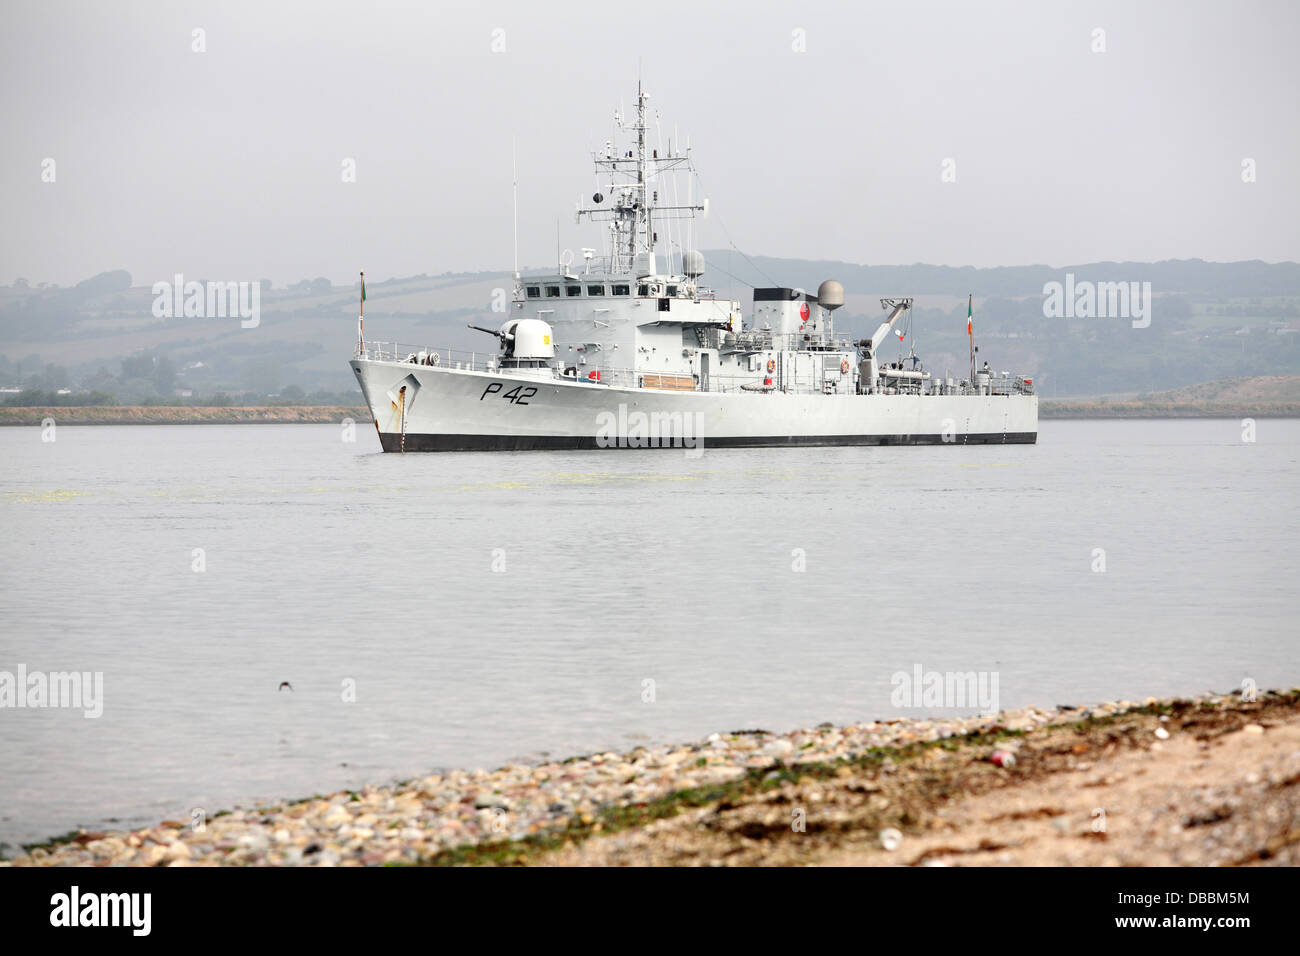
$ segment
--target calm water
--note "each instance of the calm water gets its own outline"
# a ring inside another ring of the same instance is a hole
[[[263,798],[292,797],[428,772],[699,737],[711,732],[919,715],[890,707],[891,674],[910,669],[997,671],[1004,708],[1231,689],[1250,676],[1262,687],[1300,684],[1297,648],[1300,421],[1260,420],[1257,443],[1243,443],[1238,420],[1134,422],[1044,422],[1037,447],[712,450],[695,460],[678,451],[383,456],[364,427],[349,445],[335,426],[60,427],[55,443],[42,443],[39,428],[0,428],[0,670],[103,671],[105,704],[99,720],[71,710],[0,709],[0,841],[21,842],[79,826],[140,825]],[[1093,572],[1094,548],[1105,549],[1106,572]]]

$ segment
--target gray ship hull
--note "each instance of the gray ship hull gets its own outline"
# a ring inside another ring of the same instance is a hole
[[[614,387],[534,374],[422,366],[402,362],[354,359],[351,363],[367,400],[384,452],[450,451],[673,448],[860,445],[988,444],[1035,443],[1037,435],[1037,395],[856,395],[786,394],[779,392],[706,392]]]

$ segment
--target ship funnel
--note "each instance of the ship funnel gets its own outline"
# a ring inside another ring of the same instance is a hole
[[[834,280],[825,280],[819,287],[817,296],[818,304],[827,310],[832,311],[844,305],[844,291],[842,285]]]

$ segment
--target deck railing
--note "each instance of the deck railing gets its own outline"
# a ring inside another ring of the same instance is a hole
[[[793,376],[780,362],[772,374],[752,373],[744,375],[708,374],[702,383],[699,376],[679,373],[661,373],[592,363],[567,366],[557,361],[556,370],[563,373],[572,368],[575,373],[564,378],[593,385],[633,388],[648,388],[666,391],[707,391],[713,393],[729,393],[755,391],[779,391],[796,394],[853,394],[852,378],[829,370]],[[482,352],[378,341],[366,341],[364,348],[358,348],[356,356],[367,360],[400,362],[484,373],[498,372],[502,369],[499,352]],[[990,376],[989,393],[995,395],[1033,394],[1033,383],[1019,376]],[[894,393],[938,394],[939,378],[926,384],[926,391],[909,387]],[[963,382],[947,394],[977,394],[977,388]]]
[[[431,365],[475,371],[492,371],[499,368],[499,355],[495,352],[482,352],[380,341],[366,340],[364,347],[357,350],[356,357],[376,361],[409,362],[413,364]]]

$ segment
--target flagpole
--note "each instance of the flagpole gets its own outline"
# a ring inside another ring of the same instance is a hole
[[[364,353],[364,308],[365,296],[364,271],[361,272],[360,309],[358,323],[358,354]]]
[[[973,341],[973,293],[968,294],[968,332],[970,351],[970,383],[973,388],[975,384],[975,365]]]

